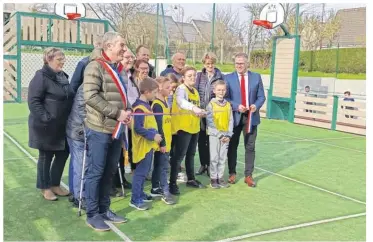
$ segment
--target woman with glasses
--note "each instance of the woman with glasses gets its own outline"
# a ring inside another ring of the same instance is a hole
[[[61,49],[55,48],[46,48],[43,59],[44,63],[43,67],[37,71],[30,83],[28,91],[28,104],[30,112],[28,121],[29,129],[29,147],[39,150],[39,156],[37,168],[37,188],[41,190],[43,197],[47,200],[53,201],[57,200],[56,196],[68,196],[69,192],[60,186],[60,182],[66,161],[69,155],[68,145],[66,139],[66,124],[72,105],[74,93],[71,88],[68,79],[68,75],[62,70],[65,63],[65,56]]]

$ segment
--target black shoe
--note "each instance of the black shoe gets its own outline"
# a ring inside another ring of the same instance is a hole
[[[159,197],[163,196],[163,190],[160,188],[154,188],[156,189],[151,189],[150,196],[155,197]]]
[[[180,193],[179,189],[176,183],[170,183],[169,186],[169,192],[174,195],[179,195]]]
[[[218,180],[216,179],[211,179],[210,187],[214,189],[219,189],[220,187],[218,183]]]
[[[139,204],[133,203],[131,200],[129,206],[130,206],[137,209],[138,210],[145,211],[143,210],[148,210],[149,208],[149,206],[145,203],[144,202]]]
[[[202,184],[197,180],[190,180],[188,181],[187,181],[186,185],[190,187],[197,188],[204,188],[204,185]]]
[[[206,168],[206,173],[209,178],[210,176],[210,168],[208,165]]]
[[[196,175],[202,175],[204,172],[205,174],[206,168],[205,166],[201,166],[197,172],[196,171]]]
[[[132,189],[132,184],[130,182],[126,181],[123,182],[124,189]]]
[[[76,198],[72,204],[73,204],[73,207],[78,208],[79,208],[79,200],[77,199]],[[84,198],[82,201],[81,208],[82,210],[86,210],[86,203]]]
[[[116,214],[109,209],[106,213],[101,214],[104,220],[107,221],[114,223],[124,223],[128,221],[128,219],[124,217],[116,215]]]
[[[228,188],[230,186],[227,182],[226,183],[224,179],[219,179],[218,182],[219,187],[224,188]]]
[[[75,199],[73,195],[74,194],[70,194],[68,198],[68,201],[73,203],[75,200]]]
[[[95,230],[98,231],[109,231],[110,229],[110,228],[105,222],[103,217],[99,214],[98,214],[93,217],[89,218],[87,218],[86,222],[88,226],[89,226]]]
[[[162,198],[162,201],[166,203],[168,205],[172,205],[176,204],[176,199],[170,194],[166,195],[165,194]]]
[[[152,202],[153,200],[152,196],[148,195],[144,193],[145,195],[143,197],[143,201],[146,202]]]

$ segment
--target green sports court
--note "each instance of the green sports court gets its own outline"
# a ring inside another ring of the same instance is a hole
[[[257,188],[248,188],[243,181],[243,170],[244,148],[239,146],[238,182],[227,189],[216,190],[209,188],[196,190],[180,185],[181,194],[176,205],[172,206],[165,205],[162,201],[154,201],[149,211],[138,211],[129,207],[129,190],[126,197],[113,199],[111,208],[120,215],[127,215],[129,223],[117,225],[115,230],[103,233],[95,232],[85,224],[85,215],[77,217],[77,209],[73,208],[66,198],[61,198],[56,202],[49,202],[43,199],[40,193],[35,187],[37,150],[28,149],[28,109],[27,104],[6,103],[4,109],[4,241],[15,240],[53,240],[80,241],[84,240],[149,241],[184,241],[188,240],[203,241],[269,240],[294,241],[366,241],[366,137],[362,136],[295,124],[284,121],[263,119],[259,129],[256,150],[256,167],[254,178],[257,182]],[[209,178],[205,175],[198,178],[205,184],[209,184]],[[64,172],[63,181],[67,183],[67,164]],[[199,167],[199,158],[195,157],[195,166]]]

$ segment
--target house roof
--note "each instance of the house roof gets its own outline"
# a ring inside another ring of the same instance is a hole
[[[163,23],[162,17],[162,15],[160,15],[159,18],[159,26],[161,29],[161,35],[163,36],[164,31],[163,30],[163,24],[164,22],[166,26],[166,29],[169,40],[179,40],[184,37],[182,35],[182,34],[179,29],[178,25],[176,23],[173,19],[172,16],[164,15],[164,21]],[[141,13],[141,14],[154,18],[154,25],[156,24],[157,20],[156,21],[157,15],[158,14],[145,13]],[[182,40],[185,41],[185,40],[186,39]]]
[[[176,22],[176,23],[178,27],[180,32],[183,33],[184,39],[187,42],[195,42],[201,39],[201,38],[198,33],[194,26],[190,23],[186,23]]]
[[[339,10],[336,15],[340,18],[340,29],[338,33],[336,39],[335,44],[338,44],[343,47],[352,46],[365,46],[366,42],[366,9],[365,7],[359,8],[345,9]]]
[[[191,21],[193,25],[196,29],[197,31],[204,41],[210,41],[211,38],[212,24],[210,21],[198,20],[192,19],[192,21]]]

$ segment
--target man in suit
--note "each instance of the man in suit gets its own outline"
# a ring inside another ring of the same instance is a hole
[[[257,127],[260,122],[260,118],[259,111],[266,100],[262,80],[260,74],[252,72],[248,70],[249,64],[248,55],[244,53],[237,53],[234,58],[236,71],[224,76],[227,84],[227,90],[226,99],[231,103],[234,113],[234,133],[230,141],[228,151],[229,183],[234,184],[236,180],[237,150],[240,140],[241,131],[244,135],[245,153],[245,182],[250,187],[255,187],[256,184],[252,177],[253,169],[254,171],[255,149],[255,145],[257,134]],[[252,114],[250,122],[249,109]]]

